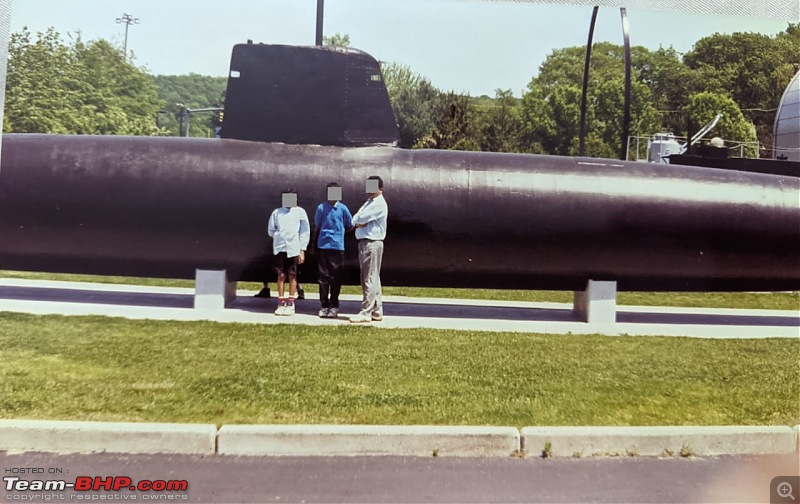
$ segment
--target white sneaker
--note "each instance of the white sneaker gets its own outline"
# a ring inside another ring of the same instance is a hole
[[[285,311],[287,307],[287,305],[285,301],[280,301],[282,302],[279,302],[278,306],[274,313],[275,313],[276,316],[281,316],[285,315]]]
[[[371,322],[371,317],[366,315],[359,314],[354,316],[350,317],[349,321],[352,323],[367,323]]]
[[[295,314],[295,307],[294,303],[288,303],[286,306],[284,311],[282,315],[287,316],[291,316]]]
[[[339,309],[337,308],[330,308],[328,311],[327,318],[338,318],[339,313]]]
[[[330,309],[328,308],[321,308],[318,313],[319,318],[327,318],[329,315]]]
[[[372,321],[382,321],[383,319],[383,318],[382,314],[379,314],[373,313],[371,317]]]

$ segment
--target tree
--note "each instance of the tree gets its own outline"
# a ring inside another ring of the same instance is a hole
[[[323,46],[340,47],[350,47],[350,38],[349,34],[341,34],[337,32],[332,36],[323,36]]]
[[[80,96],[86,93],[88,89],[84,84],[75,61],[75,55],[61,42],[59,34],[52,29],[38,35],[36,41],[32,41],[31,33],[25,29],[21,32],[11,34],[8,55],[7,78],[3,132],[34,132],[65,133],[74,132],[81,127],[78,123],[83,118],[80,108]]]
[[[520,136],[522,128],[521,109],[518,99],[514,98],[510,89],[496,89],[495,94],[495,99],[480,100],[483,104],[482,117],[480,123],[481,135],[480,150],[494,152],[520,152]]]
[[[409,67],[394,63],[382,66],[383,79],[386,85],[392,107],[400,132],[400,147],[409,148],[419,144],[422,139],[431,135],[434,128],[433,117],[434,101],[440,92],[433,86],[428,79],[412,72]]]
[[[425,146],[440,149],[480,151],[480,145],[477,140],[477,129],[475,125],[475,113],[468,96],[458,94],[453,91],[439,94],[434,101],[432,115],[434,127],[429,137],[423,139]]]
[[[682,132],[686,127],[686,121],[680,111],[687,106],[691,94],[701,91],[701,80],[698,73],[684,64],[679,53],[672,48],[660,48],[651,54],[648,62],[642,67],[641,82],[647,85],[651,93],[654,112],[659,115],[655,118],[659,129],[670,132]],[[639,129],[642,133],[647,131]]]
[[[162,103],[158,96],[158,92],[151,76],[126,62],[123,54],[106,40],[98,40],[88,44],[76,43],[74,47],[78,61],[82,62],[85,72],[85,82],[92,91],[86,98],[87,104],[95,110],[95,126],[90,133],[103,134],[152,135],[159,133],[155,120]]]
[[[160,133],[155,121],[156,115],[161,106],[154,83],[147,73],[127,62],[119,50],[103,39],[84,43],[78,34],[69,45],[62,42],[60,35],[52,28],[43,33],[38,33],[35,42],[27,29],[11,35],[9,50],[4,127],[5,132],[151,135]]]
[[[540,67],[538,75],[532,79],[522,101],[523,141],[529,150],[561,155],[573,155],[578,153],[580,129],[580,103],[583,81],[585,47],[572,47],[554,50]],[[621,144],[622,121],[624,98],[624,47],[606,42],[593,45],[587,93],[587,155],[618,157]],[[631,52],[632,81],[631,86],[631,134],[647,134],[658,128],[658,116],[655,111],[653,94],[647,85],[657,77],[652,53],[644,47],[632,47]]]
[[[754,33],[735,33],[730,35],[726,34],[717,34],[700,39],[689,53],[685,54],[684,61],[688,67],[699,71],[704,80],[703,84],[706,91],[723,91],[728,93],[741,108],[775,108],[786,85],[776,81],[776,72],[792,68],[788,53],[784,55],[775,37]]]
[[[623,148],[622,129],[622,112],[624,108],[624,80],[620,78],[607,80],[596,85],[592,97],[593,119],[590,126],[595,138],[600,140],[616,154],[611,157],[625,156],[626,152],[619,149]],[[635,136],[639,134],[647,135],[657,129],[657,118],[650,89],[644,84],[638,81],[631,81],[631,108],[630,135]],[[598,149],[587,149],[587,155],[599,156],[599,152],[591,152],[597,150],[606,153],[606,149],[597,145]],[[577,148],[572,150],[573,155],[579,153]]]
[[[790,24],[785,32],[772,37],[763,34],[751,33],[716,34],[700,39],[684,57],[685,64],[697,73],[702,86],[699,90],[727,94],[744,112],[746,117],[756,125],[759,137],[764,143],[771,144],[775,110],[785,89],[795,70],[794,65],[800,63],[800,24]]]
[[[579,137],[579,125],[581,89],[577,85],[561,84],[552,87],[548,92],[545,87],[534,84],[523,98],[523,121],[526,139],[529,144],[537,144],[544,148],[545,153],[560,155],[571,155],[573,146]]]
[[[721,113],[722,117],[712,132],[712,136],[718,136],[726,140],[729,147],[737,147],[744,144],[743,154],[747,157],[757,157],[758,153],[756,145],[757,140],[755,126],[745,118],[736,102],[731,98],[723,94],[710,92],[702,92],[691,95],[685,111],[694,125],[698,128],[712,120],[716,115]]]

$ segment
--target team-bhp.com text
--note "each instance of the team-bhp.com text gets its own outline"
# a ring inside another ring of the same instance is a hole
[[[3,476],[4,488],[7,492],[23,492],[7,494],[5,500],[10,501],[44,501],[67,500],[67,494],[48,493],[44,492],[63,492],[67,490],[86,493],[69,494],[69,500],[187,500],[188,496],[184,494],[172,494],[167,492],[186,492],[188,488],[188,480],[150,480],[144,479],[136,481],[127,476],[114,476],[100,477],[80,476],[76,477],[74,482],[68,482],[64,480],[28,480],[13,476]],[[95,492],[118,492],[112,494]],[[129,494],[125,492],[139,492]]]

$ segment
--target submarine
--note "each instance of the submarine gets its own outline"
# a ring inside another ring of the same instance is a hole
[[[344,201],[354,213],[365,200],[364,180],[373,174],[382,177],[389,213],[382,273],[383,285],[583,290],[589,280],[616,280],[619,290],[688,291],[800,291],[800,178],[788,174],[758,173],[701,166],[665,165],[592,158],[397,148],[399,133],[378,61],[367,53],[349,48],[245,44],[233,47],[221,137],[217,139],[29,134],[4,134],[0,167],[0,269],[193,279],[196,269],[226,270],[231,281],[272,281],[267,220],[286,190],[293,189],[311,221],[330,181],[341,184]],[[345,258],[346,280],[358,284],[357,248],[352,234],[347,236]],[[312,253],[300,273],[301,282],[314,281],[316,269]]]

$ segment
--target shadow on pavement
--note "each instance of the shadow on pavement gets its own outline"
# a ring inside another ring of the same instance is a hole
[[[185,309],[192,309],[194,300],[192,294],[168,294],[137,292],[122,292],[99,290],[39,287],[22,287],[0,286],[0,299],[27,301],[74,303]],[[395,303],[387,302],[385,308],[385,315],[406,317],[524,321],[572,322],[577,320],[570,309],[505,307],[471,305]],[[740,315],[705,313],[681,313],[635,312],[617,311],[617,323],[685,325],[750,326],[800,327],[800,316],[768,315]],[[275,298],[238,297],[228,308],[232,310],[270,314],[275,310],[278,302]],[[299,300],[295,303],[297,314],[316,315],[320,306],[315,294],[311,294],[309,299]],[[342,301],[340,307],[340,318],[355,314],[360,310],[360,301]]]

